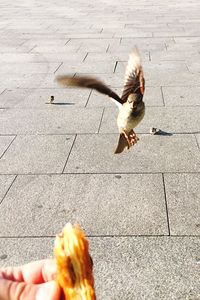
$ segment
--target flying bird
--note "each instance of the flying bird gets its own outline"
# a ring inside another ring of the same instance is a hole
[[[145,88],[145,81],[140,57],[137,49],[134,49],[130,54],[128,62],[125,73],[125,77],[124,84],[122,92],[122,96],[120,97],[112,90],[108,86],[98,79],[93,77],[85,76],[78,76],[74,77],[66,75],[61,75],[56,77],[57,82],[64,86],[69,86],[87,88],[94,89],[101,93],[106,95],[113,99],[118,107],[119,111],[117,119],[117,123],[119,134],[118,144],[116,148],[115,153],[116,154],[123,152],[126,148],[128,149],[135,144],[139,140],[136,134],[133,129],[138,125],[143,118],[145,114],[145,105],[143,101],[143,97]]]

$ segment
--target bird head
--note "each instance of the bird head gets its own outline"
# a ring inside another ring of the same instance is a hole
[[[129,95],[128,98],[127,102],[130,108],[130,109],[134,109],[138,110],[143,106],[143,102],[142,101],[143,95],[134,93],[133,93]]]

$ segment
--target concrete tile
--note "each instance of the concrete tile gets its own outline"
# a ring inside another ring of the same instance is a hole
[[[147,37],[152,37],[152,32],[149,32],[145,30],[140,29],[136,30],[127,28],[123,28],[125,29],[119,30],[114,34],[114,37],[118,38],[119,37],[134,37],[139,38],[137,37],[141,37],[145,38],[143,37],[149,38]]]
[[[77,52],[79,48],[78,46],[76,47],[71,47],[67,44],[63,46],[53,45],[54,46],[49,45],[39,46],[36,45],[31,51],[31,53],[49,53],[60,53],[64,54],[69,53],[69,56],[71,52]]]
[[[145,89],[145,94],[144,99],[146,106],[164,106],[161,92],[161,89],[158,87],[151,87],[147,86]],[[87,106],[90,107],[115,107],[115,104],[107,97],[93,90],[90,96]],[[114,91],[118,93],[119,96],[121,96],[122,92],[122,88],[113,88]]]
[[[188,65],[187,63],[189,71],[192,73],[200,73],[200,63],[196,62],[192,63],[188,63]]]
[[[65,169],[65,173],[91,173],[110,173],[126,172],[124,173],[135,172],[198,172],[200,169],[200,153],[197,147],[196,141],[194,135],[182,135],[162,136],[140,135],[140,141],[133,148],[118,155],[114,155],[114,150],[117,145],[118,135],[104,134],[100,135],[87,135],[77,136],[74,146]]]
[[[84,62],[82,63],[75,63],[71,64],[67,63],[63,63],[56,73],[57,74],[76,73],[91,73],[98,74],[105,73],[113,73],[114,71],[115,66],[115,62],[104,63],[100,62],[96,62],[90,63]]]
[[[57,53],[43,53],[43,60],[45,59],[46,61],[51,62],[70,62],[68,63],[75,62],[82,62],[86,56],[87,54],[86,52],[76,53],[75,54],[73,50],[72,52],[66,53],[67,52]],[[40,59],[40,57],[38,54],[35,58],[35,60]]]
[[[117,47],[115,52],[111,53],[105,53],[89,52],[85,60],[85,63],[89,63],[88,62],[92,63],[101,61],[103,65],[103,63],[110,63],[118,61],[127,61],[130,50],[125,52],[122,52],[116,50],[118,49]]]
[[[91,244],[91,251],[94,263],[97,295],[98,299],[125,299],[129,300],[136,299],[151,299],[149,300],[161,299],[165,300],[172,299],[174,300],[189,299],[195,300],[199,298],[200,293],[198,273],[199,267],[196,262],[198,257],[200,241],[199,238],[174,238],[170,239],[166,237],[158,238],[141,238],[137,237],[133,238],[114,238],[101,238],[92,239]]]
[[[183,87],[164,87],[162,88],[164,97],[165,105],[168,106],[196,106],[200,105],[200,87],[192,86],[194,87],[181,86]]]
[[[200,79],[200,75],[199,74],[195,74],[184,72],[176,71],[178,72],[168,72],[164,71],[166,72],[154,73],[149,74],[146,71],[145,74],[146,84],[150,86],[168,86],[173,87],[180,86],[178,87],[193,86],[199,86]],[[180,75],[181,73],[181,77]]]
[[[0,173],[5,174],[44,173],[61,173],[67,158],[73,142],[74,136],[57,135],[45,136],[18,136],[3,156],[0,161]]]
[[[195,107],[191,107],[146,107],[145,117],[135,130],[140,133],[149,133],[150,127],[154,127],[159,129],[170,134],[175,133],[191,133],[200,132],[200,126],[199,122],[200,114],[200,106]],[[118,108],[114,107],[105,109],[100,129],[100,133],[118,133],[117,123],[116,123],[118,112]],[[146,101],[148,102],[148,98]]]
[[[78,38],[74,39],[71,39],[68,44],[69,46],[73,45],[78,45],[79,47],[78,53],[79,52],[83,51],[88,52],[106,52],[108,48],[109,45],[119,45],[120,39],[116,39],[96,38],[91,39],[87,38]]]
[[[72,89],[68,88],[68,89],[59,88],[53,89],[22,89],[5,90],[0,96],[0,108],[9,108],[13,107],[20,108],[47,108],[47,104],[51,95],[55,96],[54,97],[54,106],[60,106],[64,108],[70,106],[77,106],[84,107],[88,100],[91,90],[87,89]]]
[[[13,136],[0,136],[0,157],[1,157],[15,137]]]
[[[6,63],[2,64],[2,67],[0,71],[0,74],[28,74],[26,73],[31,74],[37,73],[35,74],[42,73],[54,73],[60,65],[60,63],[27,63],[22,65],[20,62],[19,64],[17,63],[13,64],[9,63],[10,64]]]
[[[197,262],[199,255],[200,240],[199,237],[135,237],[90,237],[90,251],[94,264],[94,272],[96,293],[98,299],[111,300],[125,298],[126,300],[139,299],[147,299],[152,300],[159,299],[166,300],[170,299],[175,300],[187,299],[188,300],[197,300],[200,294],[199,281],[199,268]],[[6,258],[0,260],[0,266],[18,265],[26,263],[34,260],[48,258],[53,256],[53,248],[54,238],[5,238],[0,240],[0,247],[1,251],[0,256]]]
[[[195,56],[198,60],[200,58],[200,54],[199,56],[198,51],[192,51],[194,52],[188,51],[185,52],[181,51],[171,51],[153,52],[152,50],[151,55],[152,61],[184,61],[188,59],[190,59],[191,55],[194,59]]]
[[[37,112],[33,109],[12,109],[0,110],[1,121],[0,126],[0,130],[1,134],[54,134],[89,133],[97,133],[99,128],[103,110],[102,108],[87,108],[87,109],[79,107],[75,108],[74,107],[66,106],[46,105],[46,109],[37,109]]]
[[[8,175],[0,175],[0,205],[1,203],[3,199],[3,198],[8,190],[13,181],[15,177],[16,176]]]
[[[83,175],[39,176],[19,176],[9,193],[4,200],[1,206],[0,215],[1,222],[0,235],[23,236],[32,235],[36,236],[47,235],[55,235],[63,225],[67,219],[73,223],[78,222],[85,230],[88,235],[160,235],[167,235],[168,231],[165,202],[162,178],[159,174],[115,175],[110,174],[104,175]],[[45,220],[45,225],[41,225],[41,215]],[[10,213],[9,225],[5,219]],[[51,222],[55,215],[57,215],[56,220]]]
[[[167,203],[169,216],[170,230],[172,235],[200,235],[199,205],[200,201],[200,188],[199,184],[200,180],[200,174],[196,173],[194,174],[165,174],[165,180]]]
[[[54,239],[50,238],[10,238],[6,239],[4,238],[0,238],[0,267],[9,266],[15,266],[20,265],[34,261],[40,259],[44,259],[53,257],[53,253]]]

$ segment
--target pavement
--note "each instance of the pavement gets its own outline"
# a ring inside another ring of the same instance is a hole
[[[130,1],[98,0],[48,1],[2,0],[0,6],[0,60],[1,64],[0,75],[0,266],[20,264],[33,260],[53,256],[53,245],[55,234],[60,231],[66,222],[78,222],[84,229],[90,242],[90,250],[93,258],[97,300],[138,300],[142,299],[155,300],[200,300],[200,107],[200,3],[196,0],[186,1],[164,0],[160,2],[153,0]],[[142,57],[146,83],[145,99],[146,107],[146,116],[136,130],[141,141],[130,150],[120,155],[113,154],[117,141],[117,130],[116,121],[117,109],[109,99],[91,90],[61,88],[54,80],[57,74],[94,74],[120,93],[129,52],[136,44]],[[152,126],[160,129],[162,134],[151,136],[149,130]],[[55,98],[54,104],[47,104],[52,94]]]

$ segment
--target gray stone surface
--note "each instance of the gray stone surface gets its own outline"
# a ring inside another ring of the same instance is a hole
[[[176,133],[191,133],[200,132],[200,121],[199,123],[200,115],[200,105],[195,107],[147,107],[146,110],[145,116],[143,120],[135,129],[136,132],[143,133],[149,133],[150,127],[155,127],[162,130],[164,132],[169,134]],[[117,122],[118,108],[112,107],[114,108],[106,108],[104,112],[100,130],[100,133],[118,133]],[[148,104],[148,95],[146,101]]]
[[[200,106],[200,87],[196,87],[194,86],[190,87],[185,86],[187,87],[164,87],[162,88],[164,97],[164,101],[166,106]]]
[[[200,235],[200,217],[199,219],[200,212],[199,208],[200,198],[200,174],[196,173],[194,174],[165,174],[165,179],[166,193],[168,205],[169,219],[171,231],[171,235]]]
[[[90,172],[95,173],[113,173],[123,172],[127,173],[134,172],[191,172],[200,172],[200,152],[197,146],[195,137],[192,135],[181,135],[163,136],[139,135],[140,140],[130,151],[126,151],[119,155],[114,155],[114,150],[117,145],[118,135],[114,134],[102,134],[100,135],[85,135],[77,136],[76,140],[67,164],[65,170],[66,173],[86,173]]]
[[[199,280],[199,266],[197,262],[199,258],[199,252],[200,242],[199,237],[155,237],[95,237],[90,239],[90,250],[94,264],[95,285],[98,300],[122,299],[123,298],[128,300],[137,299],[147,299],[151,300],[160,299],[166,300],[170,299],[175,300],[198,300],[200,295]],[[41,258],[52,257],[53,253],[53,238],[46,238],[36,238],[0,239],[0,255],[7,258],[0,260],[0,266],[6,266],[20,264]]]
[[[1,203],[3,199],[3,198],[8,190],[13,181],[15,177],[16,176],[2,175],[0,177],[0,205]]]
[[[59,67],[60,63],[28,63],[24,64],[18,63],[13,64],[8,63],[4,63],[1,67],[0,74],[27,74],[54,73],[58,67]]]
[[[31,235],[36,236],[51,235],[55,235],[66,221],[69,220],[74,223],[78,222],[86,231],[86,235],[168,235],[167,219],[163,187],[162,176],[157,174],[152,175],[144,174],[130,175],[126,174],[118,175],[109,174],[105,175],[83,175],[25,176],[18,176],[13,187],[1,205],[0,216],[2,223],[0,230],[0,235],[10,236],[24,236]],[[10,212],[9,224],[6,223],[6,219],[9,212]],[[45,218],[45,224],[43,224],[43,218]],[[56,217],[53,223],[54,215]]]
[[[36,173],[61,173],[66,161],[74,139],[74,136],[58,135],[31,135],[27,136],[18,136],[3,156],[0,161],[0,174],[5,174]]]
[[[69,89],[57,88],[52,89],[46,88],[42,89],[21,89],[5,90],[0,96],[0,108],[13,108],[11,107],[20,108],[43,108],[47,109],[48,107],[47,105],[50,99],[50,96],[54,96],[54,100],[53,104],[57,107],[63,107],[63,108],[67,107],[76,106],[85,107],[89,98],[91,91],[90,89],[75,89],[67,88]]]
[[[79,222],[90,236],[90,244],[94,262],[97,299],[200,300],[199,277],[199,190],[200,156],[199,98],[200,78],[199,66],[200,50],[200,3],[196,0],[187,1],[165,0],[159,2],[154,0],[124,1],[28,1],[16,0],[14,4],[9,0],[2,0],[0,16],[0,171],[0,215],[0,264],[18,264],[52,255],[54,234],[68,221]],[[119,92],[123,85],[125,69],[130,51],[136,45],[141,53],[145,77],[146,88],[144,97],[147,109],[145,118],[135,131],[139,133],[140,141],[131,150],[119,155],[113,154],[118,139],[114,104],[109,99],[90,90],[64,89],[55,80],[56,74],[69,73],[73,76],[86,74],[98,77]],[[153,126],[160,128],[165,134],[151,137],[148,128]],[[55,96],[55,105],[47,105],[50,96]],[[18,239],[16,235],[27,236],[27,239]]]
[[[93,108],[84,109],[82,108],[75,108],[66,106],[58,105],[46,105],[46,108],[38,109],[36,111],[33,109],[16,109],[0,110],[0,117],[2,121],[0,124],[0,130],[2,134],[58,134],[81,133],[97,133],[100,125],[100,121],[102,116],[102,108],[95,109]],[[35,115],[36,112],[37,118]]]
[[[104,63],[94,61],[96,62],[90,63],[86,62],[69,64],[70,63],[65,63],[61,65],[61,66],[56,73],[57,74],[61,74],[76,73],[92,73],[96,74],[112,73],[114,72],[115,62]]]

